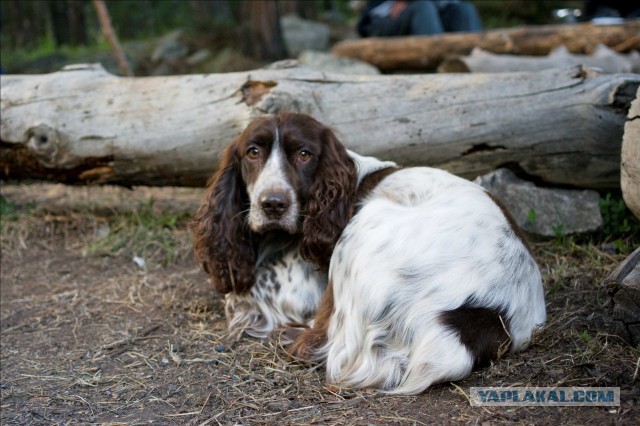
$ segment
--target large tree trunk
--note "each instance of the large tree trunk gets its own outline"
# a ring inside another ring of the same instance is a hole
[[[250,39],[253,56],[259,59],[272,61],[286,58],[287,54],[280,24],[280,15],[279,6],[277,0],[261,0],[247,3],[250,26]]]
[[[52,17],[54,38],[57,46],[69,45],[74,46],[87,44],[87,37],[85,13],[86,0],[58,0],[49,2],[50,12]]]
[[[373,155],[408,165],[434,165],[472,179],[506,164],[548,183],[591,188],[619,188],[621,140],[627,111],[640,83],[640,74],[600,74],[577,67],[533,73],[452,75],[356,76],[323,73],[305,69],[261,70],[224,74],[136,78],[115,77],[100,69],[85,67],[45,75],[31,76],[3,76],[1,81],[0,178],[38,178],[70,182],[105,182],[129,185],[202,185],[212,172],[223,148],[233,140],[253,117],[284,109],[308,113],[335,129],[346,146],[365,155]]]
[[[594,25],[589,23],[565,25],[523,27],[495,30],[477,33],[448,33],[443,35],[384,38],[368,38],[342,41],[334,46],[332,51],[335,55],[353,58],[368,62],[383,70],[414,70],[435,69],[447,57],[453,55],[468,55],[475,46],[493,53],[527,55],[547,55],[556,47],[563,45],[572,53],[592,53],[598,44],[603,44],[618,51],[640,50],[640,20],[634,20],[621,25]]]

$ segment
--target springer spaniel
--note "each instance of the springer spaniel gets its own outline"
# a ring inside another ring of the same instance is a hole
[[[438,382],[458,380],[509,350],[525,349],[534,331],[543,325],[546,315],[540,272],[523,237],[505,209],[480,186],[436,168],[404,168],[347,151],[329,129],[305,114],[282,113],[255,119],[226,151],[193,224],[196,254],[217,290],[226,294],[226,311],[231,333],[266,337],[274,328],[292,323],[306,324],[289,349],[293,355],[306,360],[325,362],[327,381],[347,387],[375,387],[389,393],[415,394]]]

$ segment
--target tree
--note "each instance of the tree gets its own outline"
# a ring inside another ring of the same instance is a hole
[[[50,15],[48,9],[48,3],[43,0],[34,0],[30,1],[18,0],[2,0],[0,3],[1,10],[2,40],[3,49],[8,48],[16,49],[32,47],[38,43],[47,36],[47,30],[50,26]]]
[[[280,24],[280,15],[279,4],[277,0],[265,0],[261,1],[252,1],[246,3],[248,19],[250,28],[250,47],[252,55],[258,59],[271,61],[280,60],[286,58],[287,54]]]
[[[88,3],[84,0],[58,0],[49,2],[49,7],[52,19],[53,35],[57,46],[67,45],[74,46],[87,44],[87,39],[85,7]]]
[[[203,31],[210,30],[212,27],[227,26],[235,21],[231,7],[228,0],[189,0],[189,4],[191,7],[193,14],[193,20],[197,30]]]

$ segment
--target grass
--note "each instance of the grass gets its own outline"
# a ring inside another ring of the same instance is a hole
[[[14,220],[18,217],[17,210],[17,206],[13,203],[6,199],[4,196],[0,194],[0,219],[3,223],[8,220]]]
[[[16,188],[16,193],[9,191],[10,195],[30,193],[31,197],[19,197],[0,196],[1,248],[7,250],[15,249],[19,241],[35,237],[44,239],[57,235],[65,235],[82,230],[83,242],[80,248],[84,256],[95,257],[107,256],[124,258],[130,261],[135,257],[143,259],[146,268],[171,267],[177,260],[191,256],[191,238],[186,226],[196,206],[200,191],[192,189],[160,189],[160,192],[174,193],[177,198],[175,207],[166,200],[157,204],[153,189],[143,189],[132,192],[147,193],[147,197],[136,196],[136,201],[131,202],[132,191],[115,187],[85,187],[77,188],[60,185],[34,184]]]
[[[98,54],[111,52],[106,40],[96,41],[86,46],[70,46],[66,45],[60,46],[56,46],[53,38],[49,36],[41,39],[34,47],[17,49],[3,48],[2,53],[2,63],[3,67],[11,68],[17,65],[31,62],[54,55],[67,58],[71,62],[86,61],[86,58],[94,57]]]
[[[640,221],[633,216],[626,206],[622,197],[611,193],[606,193],[600,200],[600,208],[604,224],[602,232],[606,239],[612,242],[619,251],[624,252],[630,252],[640,244]]]
[[[149,259],[154,260],[163,266],[171,265],[176,257],[176,250],[179,244],[175,234],[181,229],[185,229],[189,218],[189,214],[164,211],[157,211],[154,207],[153,198],[145,202],[138,203],[134,209],[122,213],[116,214],[108,219],[109,226],[100,231],[103,235],[89,245],[86,252],[90,255],[107,255],[124,256],[130,258],[136,256],[145,260]]]

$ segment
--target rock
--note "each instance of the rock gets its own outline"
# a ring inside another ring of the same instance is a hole
[[[161,64],[153,69],[150,74],[152,76],[160,76],[171,75],[175,73],[173,67],[167,64],[163,63],[161,63]]]
[[[184,58],[188,55],[189,50],[187,46],[181,42],[182,32],[181,30],[176,30],[162,37],[159,41],[151,56],[151,60],[156,63],[160,62],[171,63]]]
[[[613,325],[616,333],[622,337],[634,346],[640,343],[640,248],[638,248],[621,263],[605,280],[602,284],[607,290],[611,298],[612,314]]]
[[[202,63],[208,60],[212,56],[211,51],[205,48],[206,49],[201,49],[197,51],[191,55],[186,59],[187,64],[191,66],[194,66]]]
[[[286,15],[281,18],[280,22],[283,36],[289,57],[297,57],[303,50],[318,50],[323,51],[328,49],[330,34],[330,28],[326,24],[302,19],[295,15]]]
[[[213,56],[195,66],[192,70],[199,73],[224,73],[256,69],[260,67],[262,63],[250,58],[235,50],[227,47],[218,52]]]
[[[635,99],[632,103],[628,115],[628,120],[625,124],[621,153],[621,189],[625,203],[629,209],[636,217],[640,218],[640,88],[639,88]]]
[[[537,187],[532,183],[519,179],[512,171],[505,169],[500,169],[479,177],[474,181],[482,186],[498,197],[509,210],[517,224],[527,233],[540,236],[550,237],[578,233],[594,232],[602,227],[603,221],[599,207],[599,195],[596,191],[581,190],[556,189]]]
[[[298,57],[298,61],[302,64],[310,68],[321,71],[346,74],[361,75],[374,75],[381,73],[376,67],[361,61],[343,57],[338,57],[326,52],[311,50],[304,50]]]

